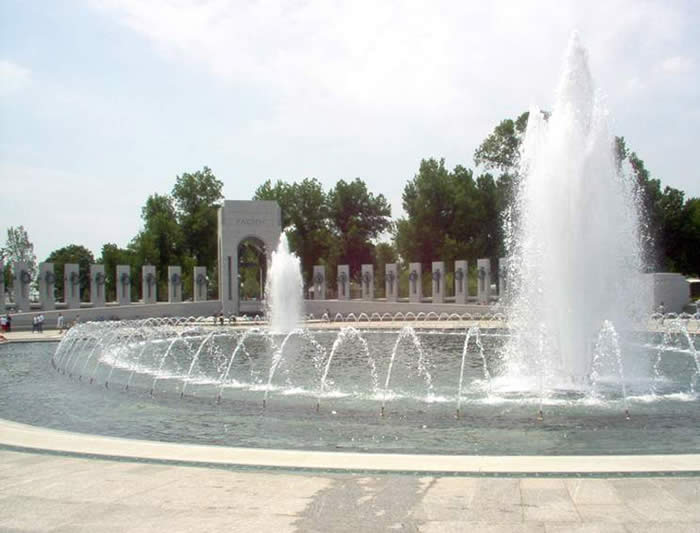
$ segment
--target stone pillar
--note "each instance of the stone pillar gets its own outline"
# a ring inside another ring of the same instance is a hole
[[[79,265],[66,263],[64,266],[64,301],[68,309],[76,309],[80,308],[80,286]]]
[[[168,302],[173,303],[182,302],[182,287],[181,266],[168,266]]]
[[[371,264],[362,264],[361,267],[362,298],[364,300],[374,300],[374,266]]]
[[[117,265],[116,270],[116,300],[119,305],[127,305],[131,303],[131,284],[132,282],[130,274],[130,265]]]
[[[445,269],[444,262],[441,261],[437,262],[432,262],[432,303],[443,303],[445,294]]]
[[[479,303],[488,305],[490,297],[491,271],[490,259],[477,259],[477,298]]]
[[[454,286],[455,300],[455,304],[466,304],[468,296],[468,264],[466,260],[457,260],[455,263]]]
[[[337,300],[348,300],[350,297],[350,276],[349,265],[338,265],[337,286]]]
[[[421,302],[422,298],[422,263],[409,263],[409,302]]]
[[[13,281],[13,287],[15,306],[17,312],[28,312],[30,309],[29,296],[29,292],[31,281],[31,276],[25,262],[14,262]]]
[[[326,287],[325,266],[321,265],[314,265],[313,268],[313,278],[312,278],[314,290],[313,297],[314,300],[326,300]]]
[[[387,263],[385,266],[385,288],[386,300],[394,302],[398,300],[398,288],[399,284],[397,263]]]
[[[153,304],[157,302],[157,285],[156,268],[152,265],[142,265],[142,300],[144,304]]]
[[[103,265],[92,264],[90,267],[90,297],[93,308],[105,307],[105,270]],[[117,289],[118,287],[118,279],[117,281]]]
[[[195,302],[206,301],[208,300],[208,285],[207,268],[202,266],[195,266],[193,272],[193,299]]]
[[[498,293],[499,299],[503,299],[506,296],[508,288],[507,273],[508,275],[508,267],[507,258],[501,257],[503,258],[499,258],[499,264],[498,287]]]
[[[0,313],[4,313],[5,309],[5,295],[4,274],[4,265],[2,259],[0,259]]]
[[[43,310],[55,310],[55,285],[56,277],[54,271],[54,267],[53,263],[39,263],[39,289],[41,306]]]

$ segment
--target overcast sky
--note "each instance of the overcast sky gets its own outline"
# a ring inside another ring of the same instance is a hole
[[[125,246],[141,227],[140,210],[149,194],[170,192],[176,175],[209,166],[222,181],[227,199],[249,199],[258,185],[268,178],[288,180],[316,177],[329,189],[338,179],[363,178],[374,193],[384,193],[399,216],[403,186],[417,171],[421,157],[445,157],[450,168],[458,164],[472,167],[474,149],[502,118],[517,116],[532,104],[550,108],[568,36],[576,28],[589,52],[591,69],[597,85],[607,97],[613,134],[624,136],[656,178],[693,196],[700,196],[699,148],[700,2],[630,1],[469,2],[351,1],[231,2],[220,0],[88,0],[60,1],[0,0],[0,245],[9,226],[25,225],[40,262],[54,249],[71,243],[87,245],[97,256],[106,241]]]

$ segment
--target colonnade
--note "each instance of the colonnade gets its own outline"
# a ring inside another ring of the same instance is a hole
[[[432,262],[430,274],[432,291],[430,295],[423,295],[423,263],[408,263],[408,293],[405,297],[411,302],[421,302],[424,297],[430,297],[433,303],[444,303],[449,291],[453,294],[455,303],[466,304],[469,298],[469,265],[467,260],[456,260],[454,264],[454,269],[449,277],[443,261]],[[477,259],[476,266],[477,285],[476,300],[480,303],[487,304],[494,297],[502,297],[507,290],[507,267],[506,258],[498,259],[498,272],[493,272],[490,258]],[[390,302],[399,300],[399,265],[395,263],[385,264],[384,280],[386,300]],[[312,300],[323,300],[327,298],[326,289],[334,281],[327,278],[325,265],[314,265],[312,278],[313,292]],[[374,264],[362,264],[360,274],[361,300],[375,300],[375,280]],[[335,283],[337,287],[337,300],[350,300],[350,265],[338,265]],[[496,292],[492,293],[491,283],[493,279],[497,280]],[[452,283],[451,292],[447,288],[448,280]]]
[[[77,309],[81,307],[81,282],[78,264],[64,263],[63,284],[64,302],[56,302],[55,295],[56,276],[53,263],[40,263],[36,280],[31,276],[27,263],[15,262],[13,266],[13,292],[15,308],[17,312],[30,310],[30,288],[33,281],[38,281],[39,299],[42,310],[55,310],[57,303],[63,303],[65,309]],[[158,300],[156,267],[152,265],[142,265],[140,279],[132,277],[130,265],[117,265],[115,269],[116,298],[115,302],[119,305],[128,305],[132,303],[132,287],[140,282],[142,290],[142,303],[147,304],[155,304]],[[89,291],[91,307],[104,307],[106,303],[105,285],[106,281],[105,266],[100,264],[91,264],[89,272]],[[168,266],[167,303],[182,302],[182,270],[180,266]],[[208,297],[208,280],[206,267],[196,266],[193,272],[193,298],[195,302],[206,301]],[[0,275],[0,313],[6,308],[4,280]],[[4,267],[0,260],[0,273]]]

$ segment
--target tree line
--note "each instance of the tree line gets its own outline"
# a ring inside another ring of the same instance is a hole
[[[361,263],[375,264],[375,288],[382,295],[384,264],[392,262],[422,262],[427,272],[433,260],[468,259],[473,266],[477,258],[488,257],[494,260],[504,255],[503,215],[511,204],[519,178],[519,154],[529,115],[523,112],[518,118],[502,120],[473,153],[480,174],[459,164],[450,170],[443,159],[423,158],[415,175],[406,182],[401,199],[405,215],[392,222],[390,205],[382,194],[373,194],[362,179],[339,180],[327,192],[315,177],[292,182],[268,180],[257,188],[252,199],[278,201],[282,211],[282,223],[292,250],[300,257],[305,282],[310,286],[313,264],[325,264],[332,294],[337,264],[350,264],[351,277],[359,282]],[[63,298],[63,264],[78,263],[84,292],[89,288],[89,265],[94,262],[105,264],[107,298],[116,295],[115,267],[118,263],[131,265],[133,279],[139,279],[142,264],[156,265],[159,294],[167,294],[167,265],[183,266],[183,297],[192,296],[192,266],[207,266],[210,297],[217,297],[217,209],[221,204],[223,183],[206,167],[198,171],[178,175],[170,194],[150,194],[141,210],[143,226],[125,248],[107,242],[96,259],[86,247],[74,244],[55,250],[44,261],[55,263],[57,298]],[[628,148],[623,136],[615,138],[618,162],[627,162],[632,169],[642,205],[645,262],[650,270],[680,272],[687,275],[700,275],[700,198],[685,198],[684,192],[661,184],[661,180],[653,177],[638,154]],[[36,276],[36,256],[23,226],[10,228],[4,249],[6,286],[10,284],[9,263],[19,259],[29,263],[32,276]],[[244,248],[241,252],[243,292],[252,296],[260,292],[257,263],[263,262],[258,249]],[[133,283],[132,298],[137,298],[141,283]],[[431,281],[426,271],[426,289]],[[399,282],[408,285],[404,275]]]

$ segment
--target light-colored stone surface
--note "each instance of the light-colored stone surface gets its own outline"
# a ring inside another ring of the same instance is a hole
[[[421,302],[423,296],[422,285],[422,263],[409,263],[409,281],[408,285],[409,295],[409,301],[413,303],[417,303]]]
[[[390,472],[442,473],[449,472],[469,474],[482,473],[602,473],[625,472],[700,472],[700,455],[556,456],[491,456],[392,454],[345,452],[329,452],[193,445],[153,441],[126,439],[68,432],[38,427],[0,419],[0,444],[31,449],[78,453],[122,458],[259,467],[294,468]],[[557,491],[565,490],[558,486]]]
[[[313,300],[326,300],[326,291],[327,283],[325,265],[314,265],[313,268],[312,281],[313,289]]]
[[[454,290],[456,304],[466,304],[468,296],[468,262],[465,260],[456,260],[455,263]]]
[[[142,273],[141,280],[142,288],[141,299],[144,304],[154,304],[157,300],[157,286],[156,267],[153,265],[142,265]]]
[[[193,270],[193,298],[194,302],[207,301],[208,297],[208,285],[207,268],[203,266],[195,266]]]
[[[395,302],[398,300],[399,284],[399,278],[398,265],[395,263],[387,263],[385,266],[385,293],[387,302]]]
[[[131,278],[131,269],[129,265],[117,265],[116,270],[116,299],[119,305],[127,305],[131,303],[131,286],[133,282]]]
[[[362,264],[361,267],[361,280],[362,300],[373,300],[375,292],[374,265],[372,264]]]
[[[168,295],[167,299],[170,304],[182,302],[182,270],[180,266],[168,266]]]
[[[679,507],[700,488],[700,478],[587,479],[595,485],[584,484],[586,490],[598,487],[604,494],[618,494],[619,504],[599,505],[591,513],[588,504],[578,504],[571,492],[571,479],[491,478],[249,471],[75,458],[0,450],[0,531],[65,532],[197,532],[201,531],[312,532],[372,532],[376,531],[455,532],[471,531],[486,532],[700,532],[700,514],[697,509],[641,520],[632,508],[642,492]]]
[[[219,275],[218,279],[220,308],[226,315],[238,314],[240,309],[238,282],[238,251],[240,245],[244,240],[253,239],[264,246],[268,262],[279,241],[281,230],[281,211],[279,205],[273,201],[233,201],[225,200],[218,212],[218,261]]]
[[[51,310],[55,309],[55,294],[54,290],[55,282],[54,264],[52,263],[44,262],[39,264],[39,297],[42,308],[42,310]]]
[[[432,262],[432,268],[431,272],[432,280],[432,303],[443,303],[446,294],[445,287],[446,280],[445,279],[445,264],[441,260],[436,262]]]
[[[338,300],[348,300],[350,297],[350,274],[349,265],[345,264],[346,265],[338,265],[337,270],[337,276],[336,280],[337,286],[337,290],[336,294]]]
[[[64,302],[68,309],[76,309],[80,307],[80,291],[81,289],[80,284],[79,265],[76,264],[64,263],[63,282],[63,288]]]
[[[103,308],[105,304],[105,269],[103,264],[92,264],[90,267],[90,297],[91,303],[94,308]]]
[[[23,262],[13,262],[13,291],[15,306],[16,309],[24,312],[29,311],[29,290],[31,281],[30,277],[29,280],[23,279],[23,273],[29,274],[27,264]]]
[[[480,303],[485,304],[489,302],[491,294],[491,263],[490,259],[477,259],[477,298]]]

